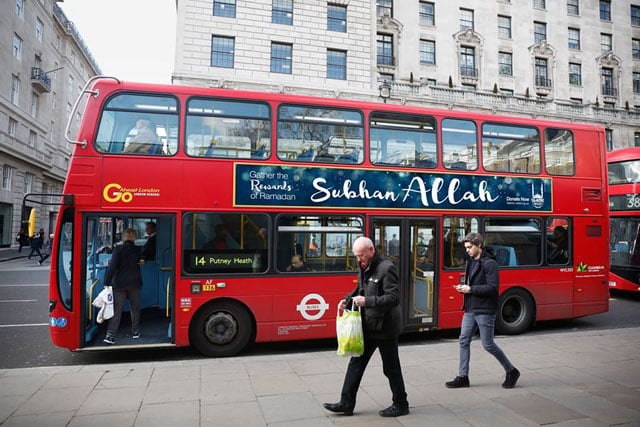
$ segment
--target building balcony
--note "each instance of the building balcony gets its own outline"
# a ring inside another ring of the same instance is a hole
[[[618,96],[618,92],[617,88],[613,87],[613,86],[608,84],[604,84],[603,86],[602,84],[602,94],[605,96],[613,97],[617,97]]]
[[[380,66],[388,66],[392,67],[396,65],[396,58],[392,56],[386,55],[378,55],[377,58],[377,65]]]
[[[41,68],[37,67],[31,67],[31,83],[33,87],[36,91],[40,93],[47,92],[47,93],[51,91],[51,80]]]
[[[464,78],[468,78],[477,79],[478,77],[478,69],[474,67],[465,66],[461,66],[460,69],[460,75]]]
[[[552,81],[544,76],[536,76],[535,79],[535,83],[536,87],[545,88],[550,89],[552,86]]]

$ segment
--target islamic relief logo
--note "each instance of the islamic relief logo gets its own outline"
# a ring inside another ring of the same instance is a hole
[[[537,209],[541,208],[544,204],[544,185],[541,181],[540,186],[540,192],[538,193],[535,192],[534,184],[532,182],[531,186],[532,198],[532,202],[533,206]]]

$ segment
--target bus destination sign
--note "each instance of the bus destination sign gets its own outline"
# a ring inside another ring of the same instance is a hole
[[[254,271],[257,263],[261,258],[261,253],[254,251],[253,252],[228,250],[186,250],[186,260],[185,270],[191,273],[249,273]]]
[[[640,194],[624,194],[620,195],[610,195],[609,200],[609,207],[611,211],[633,211],[640,210]]]
[[[323,167],[269,165],[261,164],[243,164],[237,163],[234,172],[234,205],[249,207],[255,206],[384,209],[433,209],[456,210],[521,211],[552,212],[552,187],[550,178],[478,175],[446,173],[432,173],[390,170],[376,170]]]

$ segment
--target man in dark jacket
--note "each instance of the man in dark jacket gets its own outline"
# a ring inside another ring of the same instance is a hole
[[[352,304],[361,308],[363,322],[364,342],[364,352],[362,356],[350,358],[339,403],[325,403],[323,406],[330,411],[352,416],[355,405],[357,392],[366,367],[375,349],[379,348],[383,364],[383,371],[391,387],[393,404],[386,409],[379,411],[379,415],[386,417],[395,417],[408,414],[409,408],[398,353],[398,337],[403,328],[400,301],[399,276],[395,264],[379,255],[370,239],[365,237],[360,237],[353,243],[353,252],[360,264],[360,271],[357,288],[340,301],[339,306],[341,310]]]
[[[136,339],[140,338],[140,322],[142,277],[140,268],[141,252],[140,248],[135,245],[136,233],[134,229],[128,228],[123,233],[124,244],[115,246],[109,267],[104,282],[106,286],[113,286],[114,306],[114,316],[109,320],[106,337],[103,341],[108,344],[116,344],[115,338],[118,329],[125,301],[129,299],[132,328],[132,337]]]
[[[485,248],[483,244],[483,236],[477,233],[468,233],[464,240],[465,249],[469,257],[466,265],[465,276],[465,283],[456,286],[456,290],[464,295],[463,308],[464,312],[459,340],[460,348],[459,375],[453,380],[445,383],[448,388],[470,387],[468,375],[470,354],[470,344],[475,331],[479,328],[483,348],[494,356],[500,363],[506,371],[506,378],[501,387],[513,388],[521,374],[511,363],[504,353],[494,341],[494,327],[498,308],[499,286],[499,276],[498,265],[495,259],[495,253],[489,248]]]

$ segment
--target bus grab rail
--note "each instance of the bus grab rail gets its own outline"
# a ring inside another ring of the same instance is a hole
[[[85,149],[87,145],[87,140],[79,141],[73,140],[68,136],[71,128],[71,124],[76,111],[82,98],[83,94],[88,93],[92,95],[96,98],[99,96],[99,90],[89,90],[88,88],[95,80],[103,78],[106,79],[114,79],[116,82],[121,83],[119,79],[112,76],[98,75],[94,76],[87,81],[81,92],[75,102],[66,125],[64,136],[67,142],[71,144],[77,145],[81,145]]]
[[[96,279],[91,285],[90,287],[89,294],[88,315],[90,321],[92,320],[93,306],[92,304],[93,300],[93,292],[94,288],[100,281],[100,279]]]

